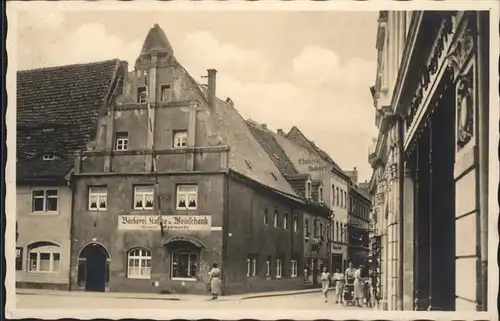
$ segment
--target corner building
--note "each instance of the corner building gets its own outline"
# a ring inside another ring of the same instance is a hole
[[[109,106],[100,111],[93,138],[85,150],[76,155],[73,176],[74,207],[72,223],[71,290],[91,291],[207,293],[208,272],[214,262],[221,267],[224,293],[233,293],[300,288],[304,285],[301,276],[303,249],[303,213],[310,205],[297,195],[249,131],[230,98],[223,101],[216,97],[216,70],[208,70],[208,85],[199,85],[178,62],[162,29],[156,24],[147,36],[132,73],[125,62],[116,74],[123,81],[113,88]]]

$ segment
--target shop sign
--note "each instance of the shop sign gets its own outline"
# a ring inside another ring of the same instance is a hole
[[[334,244],[332,244],[331,247],[331,252],[342,252],[342,247],[338,245]]]
[[[23,252],[23,247],[16,247],[16,270],[22,270]]]
[[[299,158],[298,161],[299,165],[307,165],[308,167],[308,171],[311,172],[327,171],[328,170],[327,166],[320,166],[321,164],[321,160],[318,158],[311,158],[307,159],[303,158]]]
[[[163,229],[165,230],[188,231],[211,230],[211,216],[171,215],[162,215]],[[118,230],[160,230],[160,225],[159,223],[160,217],[156,215],[122,215],[118,217]]]

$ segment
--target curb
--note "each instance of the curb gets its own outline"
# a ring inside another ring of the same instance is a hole
[[[122,299],[156,300],[182,301],[177,297],[137,297],[118,295],[120,294],[114,295],[111,294],[101,295],[98,294],[91,297],[109,298]],[[36,295],[58,296],[62,296],[69,297],[67,296],[82,297],[86,297],[90,295],[87,295],[75,293],[76,291],[60,292],[62,293],[56,292],[30,292],[16,291],[16,294],[25,295],[38,296]],[[72,292],[74,293],[68,295],[67,293],[71,293]]]
[[[273,292],[260,294],[246,296],[240,299],[240,301],[245,300],[260,298],[270,297],[285,296],[296,295],[314,293],[323,291],[320,289],[312,289],[308,290],[301,290],[288,292],[282,293],[271,293]],[[335,288],[329,288],[329,292],[330,291]]]

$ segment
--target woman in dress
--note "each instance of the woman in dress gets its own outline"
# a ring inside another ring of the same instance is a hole
[[[216,263],[213,263],[213,266],[209,273],[210,277],[210,287],[212,295],[212,300],[214,300],[218,298],[218,297],[221,293],[221,283],[220,276],[221,272]]]
[[[328,292],[330,284],[330,273],[328,272],[326,267],[324,267],[321,275],[322,291],[325,298],[325,302],[328,302]]]
[[[343,288],[345,280],[344,275],[337,269],[333,276],[333,279],[335,283],[335,289],[336,299],[335,303],[341,303],[343,302],[342,295]]]
[[[356,306],[361,307],[361,303],[364,297],[364,286],[363,282],[362,273],[363,266],[362,266],[356,270],[354,274],[354,297],[356,305]]]

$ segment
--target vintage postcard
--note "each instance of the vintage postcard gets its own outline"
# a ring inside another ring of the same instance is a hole
[[[63,1],[30,3],[7,2],[7,137],[6,200],[7,316],[44,318],[255,319],[459,319],[497,320],[498,271],[496,256],[498,245],[498,93],[499,3],[495,1],[426,2],[366,1],[186,1],[84,2]]]

